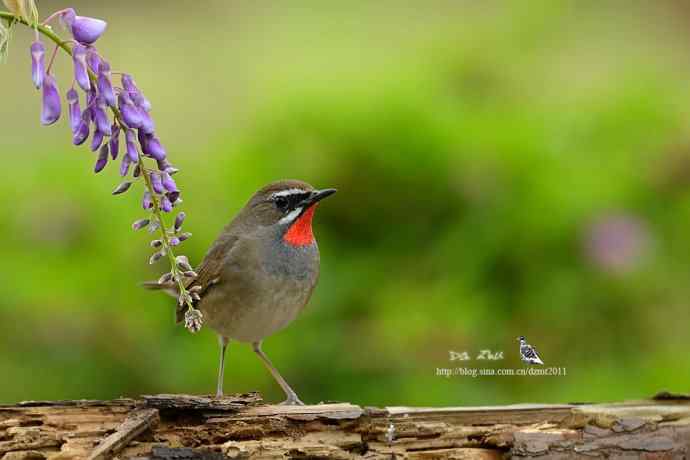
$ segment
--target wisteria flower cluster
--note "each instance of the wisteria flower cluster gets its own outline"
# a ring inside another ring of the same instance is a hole
[[[73,76],[71,85],[65,94],[68,118],[74,146],[89,142],[90,150],[97,153],[93,171],[98,174],[109,164],[119,160],[119,173],[125,180],[114,189],[113,195],[125,194],[137,181],[143,184],[142,207],[149,215],[131,224],[134,230],[147,228],[149,232],[159,234],[150,244],[155,251],[148,261],[152,264],[167,256],[172,268],[160,278],[159,283],[176,283],[179,294],[178,303],[189,306],[184,325],[192,332],[198,331],[202,323],[201,312],[194,308],[193,302],[199,298],[198,293],[186,289],[186,279],[197,277],[185,256],[175,255],[174,248],[190,237],[182,228],[186,216],[184,212],[177,212],[172,228],[166,227],[162,213],[170,213],[181,204],[180,191],[173,177],[179,170],[169,162],[166,150],[156,133],[151,104],[129,73],[112,71],[109,61],[98,50],[95,44],[108,28],[104,20],[78,15],[72,7],[58,11],[39,24],[34,0],[3,0],[10,12],[0,12],[1,33],[0,38],[0,50],[6,49],[9,32],[14,24],[23,24],[35,29],[35,38],[30,47],[32,84],[42,92],[41,123],[46,126],[55,123],[62,115],[62,101],[53,70],[53,63],[60,47],[71,55]],[[72,40],[62,41],[53,31],[49,24],[59,19],[72,36]],[[46,60],[46,49],[40,35],[47,37],[56,44],[50,56]],[[9,26],[1,25],[3,17]]]

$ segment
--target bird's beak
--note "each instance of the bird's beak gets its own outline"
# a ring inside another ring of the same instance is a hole
[[[330,189],[317,190],[313,191],[310,196],[302,201],[298,206],[306,209],[314,204],[331,195],[336,193],[336,189],[328,188]]]

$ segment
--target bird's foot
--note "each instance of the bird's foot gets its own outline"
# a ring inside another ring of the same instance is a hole
[[[284,401],[278,404],[281,405],[304,406],[306,404],[300,400],[296,395],[291,395]]]

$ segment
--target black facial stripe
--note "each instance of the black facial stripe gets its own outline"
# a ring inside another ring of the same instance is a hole
[[[296,192],[285,195],[281,195],[277,194],[272,197],[272,200],[275,204],[277,208],[286,213],[296,208],[300,203],[311,195],[311,192]]]

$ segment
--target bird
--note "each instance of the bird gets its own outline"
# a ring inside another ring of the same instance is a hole
[[[527,343],[524,335],[517,338],[520,342],[520,350],[521,360],[529,364],[537,364],[542,365],[544,364],[538,354],[536,349],[532,346]]]
[[[222,398],[226,350],[231,340],[252,345],[253,350],[288,397],[281,405],[304,405],[295,392],[274,366],[262,349],[263,340],[288,326],[306,306],[318,282],[320,271],[320,254],[312,229],[313,216],[319,203],[337,191],[332,188],[318,190],[301,180],[280,180],[269,184],[258,190],[241,210],[221,232],[196,270],[197,276],[186,283],[186,288],[198,293],[200,298],[193,306],[203,313],[204,322],[218,334],[220,349],[216,395]],[[175,293],[174,282],[164,283],[146,283],[147,287]],[[177,306],[177,323],[181,322],[187,310],[187,305]]]

